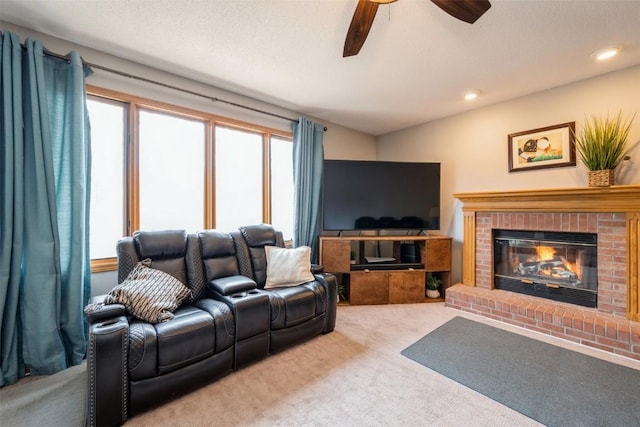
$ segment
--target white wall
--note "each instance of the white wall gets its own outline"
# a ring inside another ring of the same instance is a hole
[[[453,193],[480,191],[587,186],[587,171],[578,159],[577,167],[565,167],[508,173],[508,134],[568,122],[575,121],[577,132],[582,128],[585,116],[613,114],[620,110],[627,114],[636,114],[629,138],[630,143],[640,142],[640,65],[627,69],[530,95],[507,102],[474,110],[467,113],[435,121],[379,137],[377,144],[377,158],[381,160],[442,162],[441,189],[441,234],[452,236],[454,240],[454,280],[459,281],[461,277],[461,263],[462,219],[461,203],[453,197]],[[640,144],[633,150],[631,160],[625,163],[618,173],[617,182],[621,184],[640,184]]]

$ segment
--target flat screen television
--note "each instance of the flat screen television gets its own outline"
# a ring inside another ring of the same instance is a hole
[[[325,160],[323,167],[323,229],[328,231],[375,230],[397,229],[410,230],[440,230],[440,163],[337,160]]]

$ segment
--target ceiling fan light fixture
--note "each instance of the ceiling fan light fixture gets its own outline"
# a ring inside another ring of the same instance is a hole
[[[394,2],[398,0],[368,0],[371,2],[381,4],[389,4]]]
[[[480,90],[470,90],[472,91],[468,91],[464,94],[464,98],[466,101],[470,101],[476,99],[480,94]]]
[[[599,51],[597,51],[594,55],[596,60],[600,61],[604,61],[614,57],[615,56],[621,51],[621,47],[619,46],[614,46],[612,47],[608,47]]]

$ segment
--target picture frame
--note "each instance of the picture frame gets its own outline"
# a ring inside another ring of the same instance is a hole
[[[576,166],[576,154],[574,137],[575,129],[575,122],[568,122],[551,126],[514,133],[508,134],[508,147],[509,173],[513,172],[560,167]]]

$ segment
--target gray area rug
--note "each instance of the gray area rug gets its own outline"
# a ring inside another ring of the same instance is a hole
[[[403,355],[447,377],[548,426],[640,426],[640,371],[565,349],[460,317],[455,317],[402,351]]]

